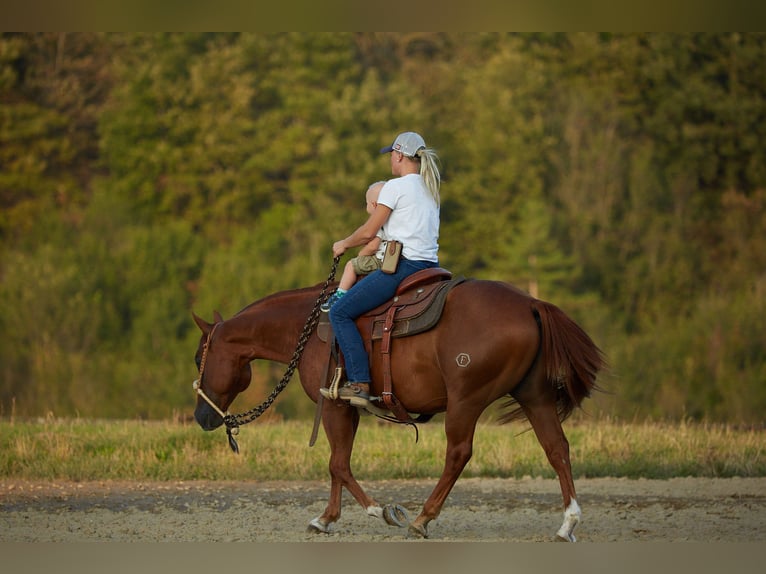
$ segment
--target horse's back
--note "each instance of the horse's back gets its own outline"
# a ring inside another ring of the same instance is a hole
[[[458,286],[450,292],[444,308],[452,314],[448,319],[456,319],[481,328],[482,332],[495,329],[505,331],[509,329],[537,332],[537,326],[532,309],[534,299],[529,294],[509,283],[487,280],[469,280]]]

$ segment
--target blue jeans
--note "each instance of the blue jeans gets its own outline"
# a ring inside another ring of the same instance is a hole
[[[362,337],[355,324],[355,319],[370,310],[384,303],[393,297],[399,284],[408,276],[419,270],[439,266],[434,262],[409,260],[401,257],[395,274],[386,274],[379,270],[374,271],[358,282],[333,305],[329,313],[329,317],[334,333],[344,357],[349,382],[367,383],[371,382],[369,359]]]

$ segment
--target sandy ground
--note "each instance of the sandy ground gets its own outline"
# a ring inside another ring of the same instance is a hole
[[[344,493],[344,512],[331,535],[307,533],[308,522],[323,512],[329,485],[322,482],[45,482],[2,480],[0,484],[0,542],[75,542],[98,541],[141,542],[171,541],[338,542],[408,542],[407,529],[394,528],[366,515],[348,493]],[[583,479],[576,481],[583,520],[574,533],[580,542],[645,541],[680,542],[766,542],[766,478],[701,479],[678,478],[669,480]],[[563,516],[558,482],[545,479],[460,479],[447,501],[440,517],[429,525],[429,541],[484,542],[539,542],[552,540]],[[364,481],[362,485],[381,503],[401,503],[414,519],[436,481],[433,480]]]

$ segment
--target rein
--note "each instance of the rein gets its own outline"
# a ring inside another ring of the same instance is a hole
[[[207,355],[214,331],[220,323],[216,323],[211,330],[204,345],[199,370],[199,376],[193,385],[195,390],[223,419],[226,429],[229,444],[233,452],[239,453],[238,445],[234,437],[239,431],[239,426],[250,423],[262,415],[273,403],[290,381],[299,362],[308,341],[318,322],[321,312],[320,307],[326,296],[330,283],[334,280],[339,262],[341,257],[335,256],[333,262],[332,267],[312,310],[308,316],[291,360],[281,380],[263,403],[243,413],[235,414],[225,413],[202,391],[202,381]]]

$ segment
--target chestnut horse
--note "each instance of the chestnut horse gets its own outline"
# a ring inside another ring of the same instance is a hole
[[[570,466],[569,445],[560,423],[596,388],[596,374],[605,365],[602,353],[587,334],[555,305],[539,300],[503,282],[470,279],[454,287],[448,294],[440,321],[434,328],[413,336],[395,339],[390,350],[394,394],[411,415],[445,413],[446,457],[442,475],[416,519],[408,525],[411,535],[426,538],[428,524],[438,516],[447,497],[472,455],[474,433],[479,416],[493,402],[506,396],[512,409],[502,416],[502,421],[527,418],[559,479],[564,503],[564,522],[556,534],[561,540],[574,541],[573,531],[581,516]],[[259,359],[288,363],[308,316],[317,314],[328,284],[275,293],[251,304],[226,321],[216,312],[213,325],[193,315],[202,333],[196,357],[200,374],[195,419],[205,431],[221,426],[231,401],[250,384],[250,362]],[[382,507],[361,488],[351,471],[350,459],[360,416],[358,409],[344,402],[324,399],[321,405],[322,424],[331,449],[329,468],[332,487],[325,512],[311,521],[308,529],[328,533],[341,514],[342,487],[348,490],[368,514],[396,524],[402,507]],[[327,384],[329,348],[313,329],[305,341],[297,366],[305,393],[315,402],[320,400],[319,388]],[[382,369],[376,340],[371,356],[372,396],[382,393]]]

